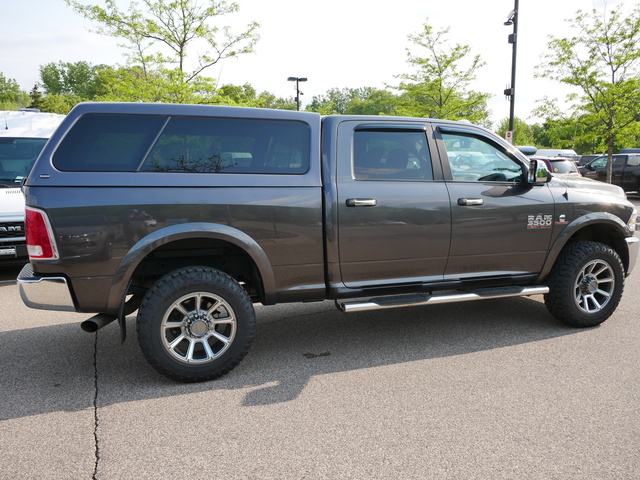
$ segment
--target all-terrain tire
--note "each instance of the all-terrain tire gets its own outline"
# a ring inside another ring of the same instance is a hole
[[[215,269],[201,266],[192,266],[175,270],[159,279],[144,296],[137,315],[137,335],[142,352],[150,364],[158,371],[169,378],[183,382],[194,382],[212,380],[227,373],[239,364],[248,351],[255,335],[255,312],[249,295],[232,277]]]
[[[565,324],[576,327],[592,327],[600,324],[610,317],[617,307],[621,299],[624,287],[624,271],[622,263],[616,251],[604,244],[592,241],[577,241],[567,244],[559,256],[549,276],[548,284],[550,291],[544,296],[546,307],[552,315]]]

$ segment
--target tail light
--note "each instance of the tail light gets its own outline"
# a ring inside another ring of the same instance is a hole
[[[44,211],[27,206],[26,211],[25,224],[27,248],[30,259],[49,260],[57,260],[59,257],[51,226],[48,218]]]

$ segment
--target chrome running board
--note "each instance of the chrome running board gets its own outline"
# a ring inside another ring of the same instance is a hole
[[[346,313],[350,313],[382,309],[427,305],[432,304],[451,303],[487,299],[527,296],[549,293],[549,288],[546,286],[531,286],[527,287],[517,286],[507,286],[509,287],[487,288],[479,289],[463,292],[440,294],[415,294],[372,298],[366,301],[340,302],[336,301],[336,305],[338,309]]]

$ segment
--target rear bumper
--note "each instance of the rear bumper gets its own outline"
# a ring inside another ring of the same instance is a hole
[[[38,309],[61,311],[76,311],[72,296],[66,278],[62,277],[40,277],[34,274],[31,264],[26,264],[21,271],[17,279],[18,284],[21,297],[23,301],[28,307]]]
[[[640,238],[634,236],[632,237],[626,237],[625,240],[627,243],[629,255],[629,265],[627,271],[628,276],[634,268],[637,261],[638,256],[640,249]]]

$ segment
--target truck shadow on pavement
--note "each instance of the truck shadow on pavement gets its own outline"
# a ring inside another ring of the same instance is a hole
[[[357,313],[346,315],[336,311],[331,301],[314,304],[265,307],[257,307],[258,329],[255,341],[248,355],[237,368],[217,381],[192,384],[180,384],[167,379],[154,371],[143,358],[137,343],[134,317],[128,318],[128,337],[125,345],[120,345],[118,328],[113,324],[95,334],[82,333],[77,322],[37,328],[0,332],[0,363],[3,369],[0,385],[0,420],[63,411],[74,411],[140,400],[169,397],[208,391],[245,389],[242,406],[270,405],[295,400],[313,376],[469,354],[547,340],[584,331],[564,326],[553,318],[539,300],[525,298],[516,298]]]

